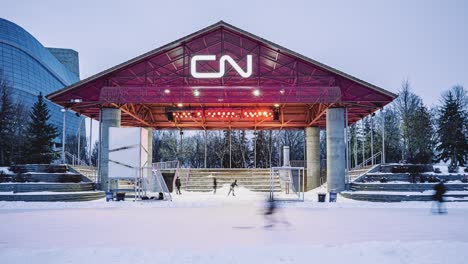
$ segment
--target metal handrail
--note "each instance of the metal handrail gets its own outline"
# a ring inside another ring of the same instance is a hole
[[[85,161],[78,159],[78,157],[71,153],[67,151],[65,151],[65,155],[66,157],[71,159],[71,164],[68,165],[79,166],[90,166]],[[65,163],[68,164],[67,159],[65,159]]]
[[[372,165],[376,165],[372,163],[374,162],[372,161],[375,161],[377,157],[382,155],[382,152],[379,152],[375,154],[371,157],[364,161],[360,164],[354,167],[353,169],[359,169],[364,167],[370,164]]]
[[[303,160],[291,160],[290,162],[290,166],[293,167],[306,167],[305,165],[305,161]]]
[[[152,164],[153,166],[154,167],[161,170],[170,169],[177,169],[179,166],[179,161],[177,160],[175,160],[173,161],[157,162]]]

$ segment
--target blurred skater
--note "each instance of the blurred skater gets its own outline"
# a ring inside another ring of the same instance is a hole
[[[181,182],[179,177],[177,177],[175,182],[176,190],[177,188],[176,193],[177,194],[181,195],[181,189],[180,191],[181,186]]]
[[[234,189],[237,185],[238,187],[237,182],[237,180],[235,180],[232,184],[231,182],[229,193],[228,191],[228,197],[232,191],[232,195],[235,196]]]
[[[440,214],[444,214],[447,213],[447,210],[444,204],[444,199],[443,197],[446,192],[446,188],[443,182],[442,181],[435,185],[434,188],[435,192],[433,196],[434,203],[437,203],[438,211],[436,211]],[[433,214],[434,212],[434,207],[433,210]]]
[[[217,180],[214,176],[213,181],[213,194],[216,194],[217,184]]]
[[[274,227],[276,223],[281,223],[288,226],[290,225],[288,221],[284,218],[284,216],[280,217],[283,219],[278,219],[278,213],[277,204],[274,198],[272,193],[267,200],[266,202],[265,211],[264,213],[266,222],[265,228],[269,228]]]

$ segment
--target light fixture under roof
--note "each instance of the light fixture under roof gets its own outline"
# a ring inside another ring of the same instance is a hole
[[[281,89],[280,92],[281,95],[284,95],[285,91],[284,89]]]
[[[169,89],[165,89],[164,92],[166,94],[170,94],[170,90]]]
[[[278,108],[280,106],[277,102],[276,104],[275,102],[274,107]]]
[[[177,106],[179,107],[183,107],[183,103],[178,103]]]
[[[260,90],[256,89],[254,89],[252,93],[253,93],[254,96],[260,96]]]
[[[198,90],[194,90],[193,93],[194,96],[196,97],[200,96],[200,91]]]

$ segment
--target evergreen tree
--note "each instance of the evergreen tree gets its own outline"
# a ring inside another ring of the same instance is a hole
[[[432,163],[433,153],[434,144],[433,139],[434,130],[432,126],[430,113],[426,107],[421,103],[417,108],[415,112],[410,116],[409,121],[411,125],[408,129],[408,137],[410,140],[408,143],[408,161],[412,163],[417,163],[421,164],[428,163]]]
[[[467,101],[466,91],[460,86],[455,86],[442,96],[442,101],[443,105],[440,107],[439,116],[437,123],[437,131],[439,142],[439,144],[436,149],[439,153],[438,160],[442,160],[445,162],[449,160],[451,161],[451,166],[464,165],[466,157],[468,154],[468,139],[467,135],[468,125],[468,119],[466,107]]]
[[[99,141],[96,141],[94,144],[91,155],[91,162],[92,166],[96,166],[96,167],[98,166],[97,162],[98,164],[98,159],[99,159],[98,155],[99,147]]]
[[[13,117],[15,112],[14,111],[14,104],[11,97],[11,89],[7,81],[4,77],[2,72],[0,69],[0,165],[10,165],[12,156],[11,150],[11,146],[14,141],[13,138],[14,132],[14,121]]]
[[[51,163],[56,156],[56,154],[53,150],[53,140],[59,135],[56,128],[52,125],[47,123],[50,117],[49,111],[41,93],[39,94],[37,102],[33,105],[27,130],[27,144],[28,162],[31,163],[45,164]]]
[[[242,168],[248,168],[251,163],[251,161],[249,157],[250,149],[249,144],[249,140],[247,139],[246,132],[247,131],[243,130],[239,133],[239,139],[240,149],[242,161]]]
[[[14,106],[14,114],[12,118],[13,124],[13,128],[12,135],[13,139],[10,143],[11,162],[17,164],[25,163],[27,157],[25,148],[27,140],[26,134],[29,121],[29,110],[26,106],[21,103],[16,103]]]
[[[267,132],[263,130],[260,130],[256,131],[256,139],[254,140],[256,158],[255,157],[256,163],[256,168],[267,168],[269,165],[270,155],[269,144],[269,140],[267,136]]]

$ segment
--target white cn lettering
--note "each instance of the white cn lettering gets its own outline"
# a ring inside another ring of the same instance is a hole
[[[216,55],[196,55],[191,58],[191,75],[195,78],[220,78],[224,76],[225,72],[225,62],[227,62],[238,72],[241,77],[246,78],[250,77],[252,74],[252,55],[247,55],[247,70],[245,71],[228,55],[224,55],[220,57],[219,64],[219,72],[197,72],[196,66],[198,61],[216,61]]]

